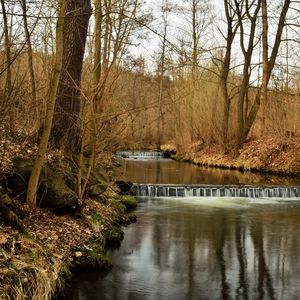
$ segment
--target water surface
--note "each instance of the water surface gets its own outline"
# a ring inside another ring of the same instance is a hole
[[[200,167],[190,163],[181,162],[177,162],[170,159],[161,159],[153,160],[147,159],[143,160],[127,159],[120,160],[121,166],[115,170],[115,176],[119,179],[130,181],[137,183],[147,183],[186,184],[215,184],[246,185],[250,184],[257,185],[300,185],[300,179],[273,175],[247,172],[241,172],[237,170],[228,170],[205,167]]]
[[[176,300],[193,299],[197,300],[230,299],[300,299],[300,203],[294,200],[211,198],[140,198],[137,212],[138,222],[125,228],[125,238],[119,249],[111,250],[107,253],[112,260],[114,266],[111,272],[78,273],[74,277],[64,299],[70,300],[99,300],[103,299],[130,300]],[[214,169],[198,168],[192,165],[168,161],[135,161],[125,160],[117,172],[120,179],[146,183],[159,183],[254,184],[300,184],[288,178],[270,177]]]
[[[95,299],[126,299],[130,300],[141,299],[179,299],[299,299],[300,289],[300,205],[295,201],[288,201],[232,199],[198,199],[140,199],[138,211],[138,222],[125,228],[125,238],[119,249],[107,252],[114,265],[113,270],[107,273],[83,273],[76,276],[72,284],[72,291],[66,299],[90,300]]]

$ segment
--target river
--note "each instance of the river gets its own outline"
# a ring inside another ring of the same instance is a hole
[[[114,267],[110,272],[82,273],[76,274],[70,284],[70,288],[66,290],[66,299],[82,300],[123,299],[133,300],[138,299],[152,300],[211,299],[300,299],[300,202],[293,200],[213,198],[186,199],[182,198],[140,198],[137,210],[138,222],[125,228],[125,238],[119,249],[109,250],[107,254],[112,260]],[[212,169],[201,169],[189,164],[184,164],[171,161],[148,161],[124,160],[117,173],[118,178],[136,182],[163,183],[247,184],[298,184],[295,180],[284,178]]]

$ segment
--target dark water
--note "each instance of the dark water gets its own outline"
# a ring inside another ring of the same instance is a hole
[[[189,163],[181,162],[177,162],[170,159],[158,160],[142,160],[126,159],[124,160],[120,160],[121,166],[116,171],[116,177],[119,179],[130,181],[137,183],[155,183],[178,184],[229,184],[233,185],[238,184],[246,185],[250,184],[259,185],[300,185],[300,179],[271,175],[267,174],[263,175],[257,173],[243,172],[235,170],[224,170],[215,168],[201,167]]]
[[[175,198],[159,199],[140,199],[137,211],[138,222],[125,228],[125,238],[119,249],[109,251],[108,255],[112,260],[114,265],[113,270],[107,273],[83,273],[75,275],[70,288],[66,293],[66,299],[90,300],[111,299],[145,300],[190,299],[300,299],[300,203],[296,201],[222,198],[182,199]]]

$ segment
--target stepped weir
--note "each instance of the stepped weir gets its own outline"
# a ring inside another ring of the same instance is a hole
[[[116,154],[117,157],[121,158],[125,158],[144,159],[159,159],[167,157],[165,156],[167,155],[163,152],[149,151],[117,151]]]
[[[189,185],[163,184],[133,184],[131,191],[136,197],[223,197],[256,198],[277,198],[300,199],[300,186],[251,186],[245,185],[241,186],[235,185]]]

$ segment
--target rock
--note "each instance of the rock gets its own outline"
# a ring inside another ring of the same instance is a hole
[[[66,179],[72,175],[68,171],[64,174],[62,170],[55,166],[49,166],[45,165],[42,170],[39,182],[39,185],[37,193],[37,206],[51,209],[55,212],[62,213],[66,212],[71,213],[77,210],[79,204],[76,193],[66,184]],[[27,187],[34,161],[30,160],[20,159],[15,159],[13,167],[14,173],[6,178],[6,188],[11,196],[24,200],[26,199]]]
[[[87,191],[88,195],[93,198],[98,196],[105,192],[108,186],[108,177],[106,172],[105,169],[100,166],[96,166],[94,169],[90,179],[90,182]]]
[[[11,226],[13,228],[18,230],[23,233],[26,233],[26,230],[23,224],[21,219],[25,218],[25,214],[18,203],[10,198],[9,196],[0,192],[0,221],[7,225],[7,226]]]
[[[88,195],[93,198],[98,196],[102,194],[102,193],[106,191],[107,187],[107,184],[102,184],[98,183],[100,184],[95,184],[90,186],[89,188],[88,186]]]
[[[122,194],[131,194],[131,189],[133,185],[133,183],[128,181],[128,182],[122,180],[120,181],[116,181],[116,183]]]
[[[137,206],[137,200],[134,196],[128,195],[123,195],[120,200],[122,204],[124,204],[126,206],[126,210],[129,211],[135,209]]]
[[[42,170],[39,182],[39,187],[37,193],[37,204],[39,207],[48,208],[58,213],[72,213],[78,210],[79,204],[76,193],[77,171],[78,164],[72,160],[68,160],[64,165],[53,165],[45,164]],[[11,196],[24,200],[26,199],[27,187],[34,161],[20,158],[15,158],[13,166],[13,174],[6,178],[6,187]],[[89,181],[86,192],[86,194],[90,197],[96,198],[104,192],[105,192],[108,186],[108,177],[105,169],[100,166],[96,166],[89,178],[87,178],[89,173],[89,158],[83,158],[83,166],[81,171],[82,175],[82,182],[88,179]]]
[[[27,160],[20,158],[14,158],[13,161],[13,174],[7,177],[6,180],[6,186],[10,195],[14,197],[18,197],[20,199],[25,199],[26,197],[27,186],[30,176],[33,165],[33,161],[31,160]]]
[[[41,207],[48,208],[58,213],[71,213],[76,211],[79,206],[79,204],[76,193],[67,185],[65,180],[63,174],[54,168],[48,168],[47,172],[43,173],[40,180],[40,185],[38,191],[38,199],[37,204]]]
[[[91,241],[92,245],[89,245],[91,248],[86,247],[77,249],[70,259],[70,271],[84,271],[105,270],[110,270],[112,267],[112,263],[109,258],[107,258],[105,254],[105,250],[99,242],[99,244],[95,241]]]
[[[75,257],[77,258],[82,256],[83,255],[82,252],[78,251],[75,252]]]

